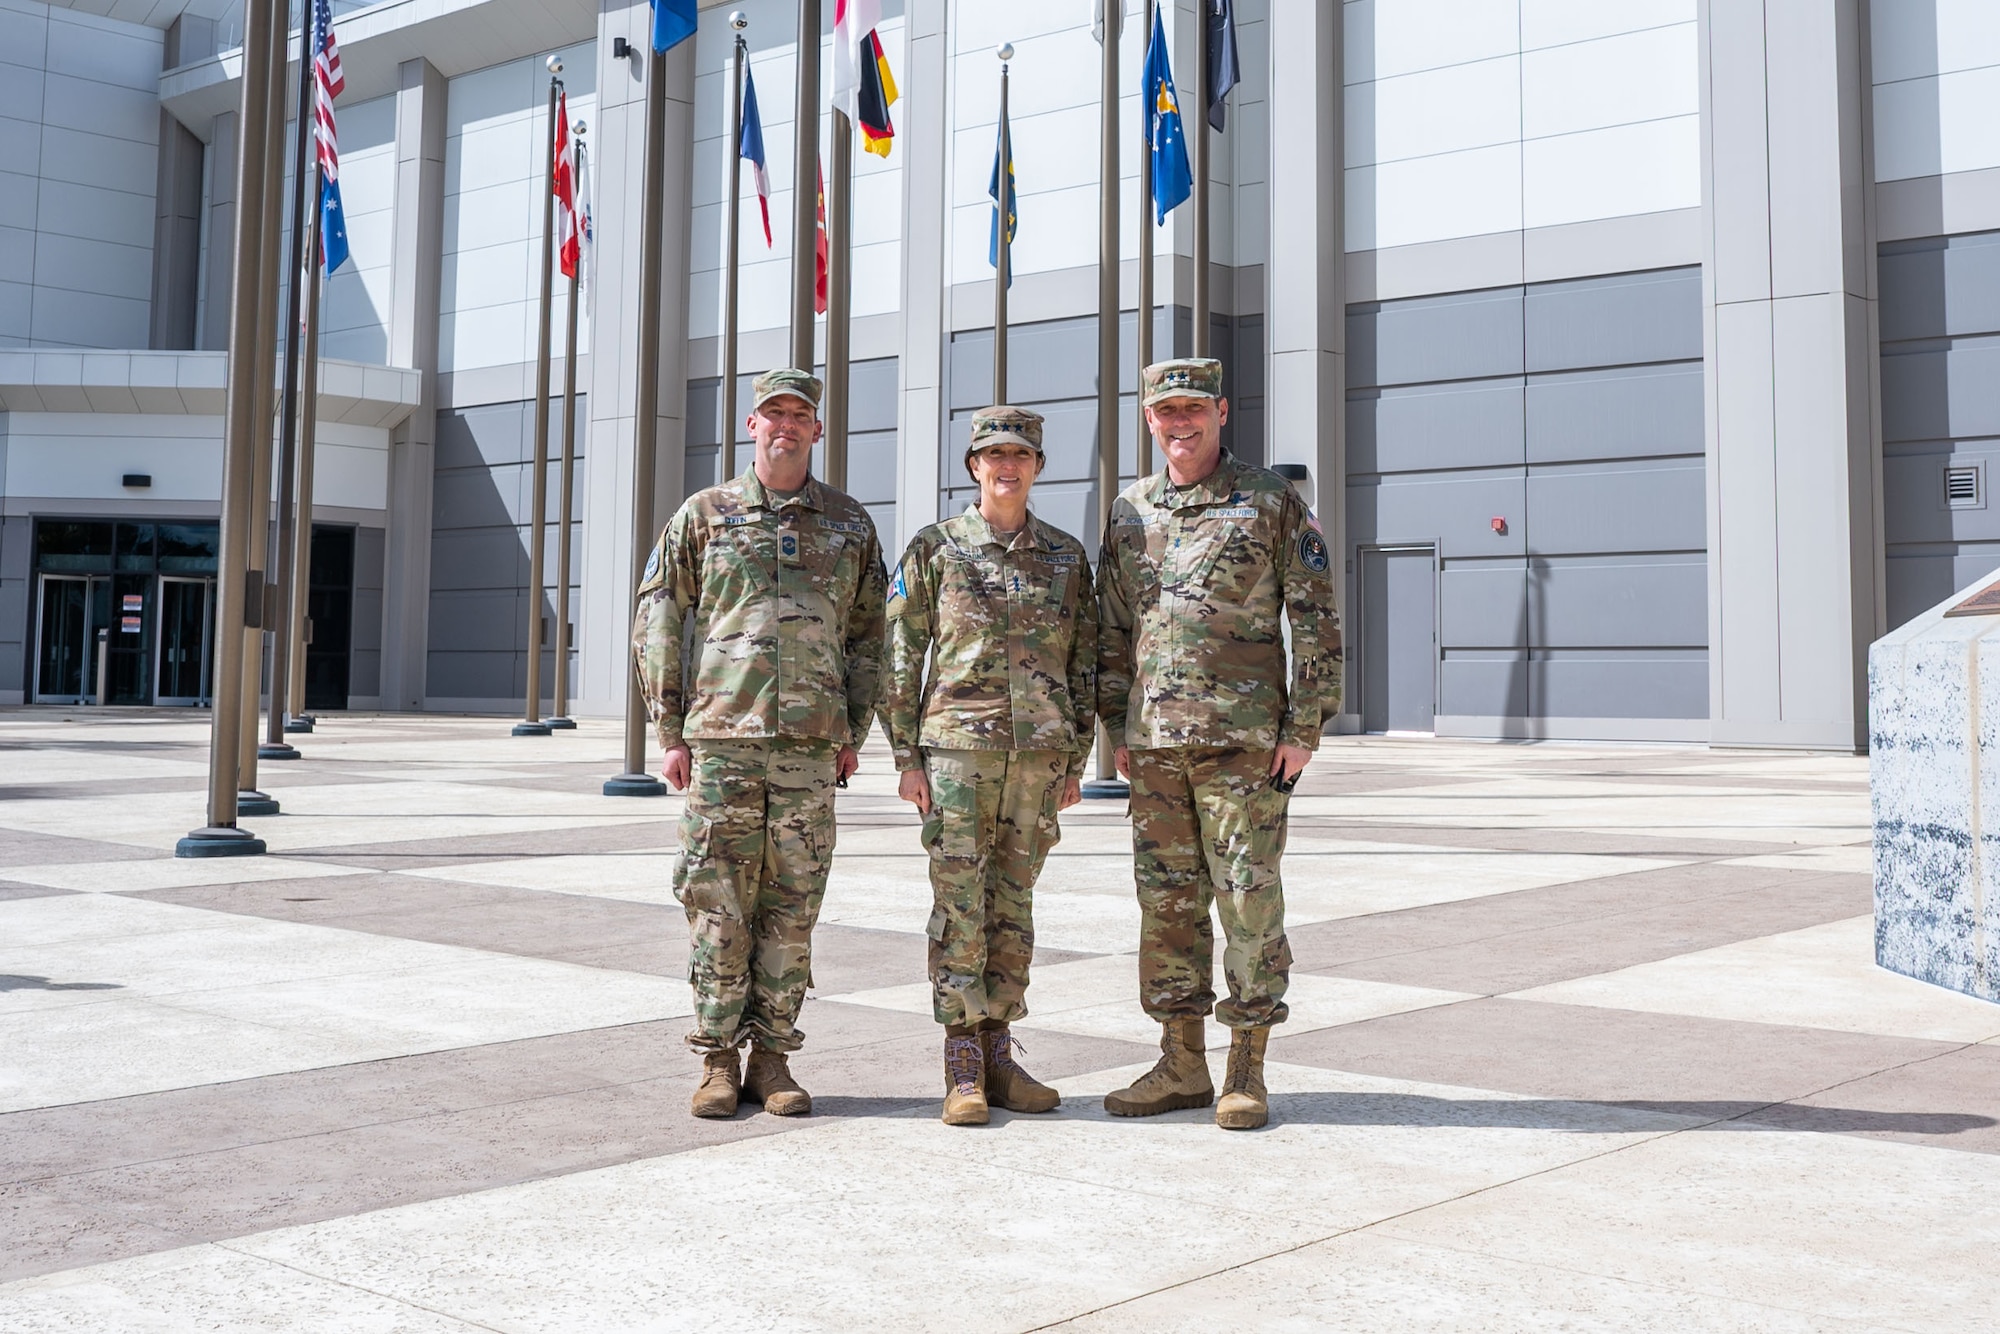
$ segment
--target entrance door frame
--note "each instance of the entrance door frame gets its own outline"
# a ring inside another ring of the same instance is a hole
[[[78,572],[45,571],[36,573],[36,586],[33,700],[39,703],[82,705],[94,703],[97,698],[92,677],[96,670],[96,632],[106,627],[93,623],[94,585],[101,583],[109,585],[112,575]],[[83,654],[79,684],[84,687],[82,694],[45,693],[42,688],[43,659],[47,649],[43,636],[46,625],[46,599],[50,580],[82,583],[84,587],[84,633]]]
[[[1367,733],[1367,706],[1370,698],[1366,646],[1358,641],[1371,622],[1367,588],[1368,559],[1371,555],[1426,554],[1431,560],[1431,663],[1430,684],[1433,727],[1441,705],[1441,619],[1442,615],[1440,541],[1434,539],[1358,544],[1355,549],[1356,643],[1346,656],[1354,674],[1356,690],[1353,709],[1363,733]],[[1436,735],[1432,733],[1409,733],[1390,729],[1373,735]]]
[[[155,620],[154,647],[152,670],[154,705],[170,707],[210,707],[212,703],[216,578],[208,575],[164,575],[158,575],[154,614]],[[204,585],[202,626],[200,633],[200,649],[202,656],[198,680],[210,686],[211,694],[192,697],[168,695],[164,689],[165,654],[167,647],[165,635],[166,586],[170,583]]]

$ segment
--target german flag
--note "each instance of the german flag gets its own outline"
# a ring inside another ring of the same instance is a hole
[[[857,126],[862,130],[865,150],[887,159],[890,154],[895,131],[890,116],[890,108],[898,99],[899,93],[877,32],[872,29],[861,39],[860,48]]]

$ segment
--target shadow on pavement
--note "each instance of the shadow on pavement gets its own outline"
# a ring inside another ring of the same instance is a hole
[[[1328,1125],[1491,1128],[1571,1131],[1577,1133],[1636,1133],[1650,1129],[1642,1117],[1659,1116],[1707,1123],[1740,1124],[1747,1129],[1777,1129],[1823,1133],[1875,1133],[1950,1135],[1994,1127],[1999,1121],[1986,1115],[1946,1112],[1899,1112],[1752,1101],[1612,1101],[1533,1099],[1451,1099],[1405,1094],[1333,1093],[1291,1094],[1273,1093],[1270,1098],[1273,1122]]]
[[[86,982],[70,983],[58,983],[41,976],[0,974],[0,992],[19,991],[88,991],[114,989],[124,989],[122,984]]]

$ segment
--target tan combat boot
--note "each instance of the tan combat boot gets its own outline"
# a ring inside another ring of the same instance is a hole
[[[988,1104],[1014,1112],[1041,1113],[1052,1110],[1060,1104],[1060,1096],[1056,1090],[1039,1082],[1014,1060],[1013,1051],[1016,1045],[1007,1025],[1000,1024],[981,1029],[979,1037],[984,1053]]]
[[[1162,1056],[1153,1069],[1127,1088],[1105,1096],[1104,1110],[1117,1116],[1151,1116],[1174,1110],[1208,1106],[1214,1099],[1214,1089],[1204,1055],[1203,1019],[1196,1019],[1163,1023]]]
[[[1269,1027],[1233,1030],[1222,1096],[1216,1105],[1215,1122],[1223,1129],[1253,1129],[1265,1126],[1268,1120],[1268,1102],[1263,1070]]]
[[[954,1033],[948,1030],[945,1042],[945,1097],[941,1116],[946,1125],[983,1125],[989,1122],[989,1105],[985,1094],[986,1077],[980,1041],[976,1036],[962,1031]]]
[[[787,1057],[784,1053],[753,1048],[749,1057],[743,1083],[743,1096],[752,1101],[761,1103],[768,1114],[779,1116],[801,1116],[810,1114],[812,1107],[810,1095],[796,1082],[789,1071]]]
[[[692,1115],[703,1118],[725,1119],[733,1116],[738,1106],[741,1083],[737,1050],[731,1049],[706,1053],[702,1079],[692,1098]]]

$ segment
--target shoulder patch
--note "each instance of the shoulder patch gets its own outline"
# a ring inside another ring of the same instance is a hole
[[[661,547],[656,545],[652,550],[642,576],[642,583],[650,583],[659,573],[661,562]]]
[[[1298,546],[1299,558],[1306,567],[1316,573],[1326,573],[1329,567],[1328,550],[1324,539],[1318,531],[1309,528],[1300,534]]]

